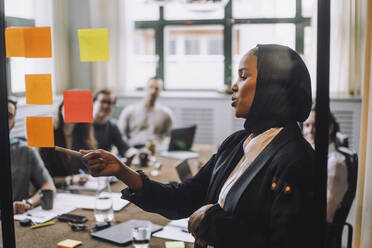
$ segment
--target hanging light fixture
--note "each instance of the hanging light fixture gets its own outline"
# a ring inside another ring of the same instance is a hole
[[[144,3],[151,4],[156,4],[160,6],[163,6],[168,3],[173,2],[173,0],[143,0]]]
[[[188,10],[198,12],[212,12],[225,7],[229,0],[179,0]]]

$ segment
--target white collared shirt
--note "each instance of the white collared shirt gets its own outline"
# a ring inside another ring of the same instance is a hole
[[[218,202],[223,209],[225,199],[228,193],[239,178],[245,171],[249,167],[252,162],[263,150],[276,136],[283,128],[280,128],[272,128],[254,137],[251,133],[244,142],[243,145],[244,155],[229,176],[222,188],[220,192]]]

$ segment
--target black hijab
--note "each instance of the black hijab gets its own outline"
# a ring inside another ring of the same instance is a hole
[[[251,109],[246,116],[246,120],[244,126],[247,131],[258,134],[272,127],[281,127],[306,120],[311,110],[312,99],[310,75],[303,61],[299,55],[289,47],[269,44],[271,45],[259,45],[250,51],[258,57],[257,66],[258,73],[257,77],[256,90]]]

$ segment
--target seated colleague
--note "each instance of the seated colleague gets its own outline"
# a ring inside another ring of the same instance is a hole
[[[12,178],[13,204],[13,210],[14,214],[20,214],[25,212],[35,206],[40,205],[40,200],[39,191],[42,189],[50,189],[56,191],[53,181],[46,168],[40,156],[36,150],[27,146],[25,141],[19,138],[12,137],[14,138],[10,138],[10,146],[11,168]],[[15,126],[16,102],[8,99],[8,111],[9,131]],[[32,197],[29,197],[29,187],[30,181],[37,191]]]
[[[337,151],[336,138],[336,134],[339,130],[339,125],[336,120],[333,114],[329,111],[329,139],[327,171],[328,171],[327,188],[327,222],[332,224],[336,210],[339,208],[348,187],[346,161],[344,155]],[[315,108],[314,106],[308,118],[302,125],[302,131],[305,138],[314,148],[315,146]]]
[[[122,191],[122,198],[130,201],[146,211],[154,212],[171,219],[189,218],[188,229],[195,238],[197,247],[246,247],[309,248],[320,247],[321,214],[319,210],[320,200],[314,162],[314,151],[302,135],[296,121],[304,121],[309,115],[311,108],[311,85],[309,73],[301,57],[290,48],[278,45],[259,45],[243,56],[239,66],[237,82],[232,85],[232,105],[235,110],[235,116],[245,119],[244,129],[236,132],[228,137],[222,144],[218,150],[196,175],[182,182],[174,184],[164,184],[152,180],[140,171],[135,171],[125,165],[114,155],[103,150],[89,151],[80,151],[93,176],[101,176],[114,175],[129,186]]]
[[[127,106],[120,115],[119,122],[119,128],[126,138],[130,146],[139,147],[144,146],[147,141],[151,140],[157,144],[165,145],[170,140],[165,137],[169,137],[173,122],[173,113],[169,108],[156,102],[161,91],[162,87],[162,80],[158,78],[154,77],[148,80],[145,89],[145,98],[139,103]]]
[[[84,185],[89,178],[85,175],[79,174],[80,169],[86,170],[86,168],[80,159],[69,155],[63,152],[54,151],[54,148],[40,148],[39,151],[42,158],[57,187],[62,187],[67,185],[76,184]],[[57,117],[54,123],[54,131],[55,145],[66,148],[75,150],[84,149],[93,149],[97,148],[97,143],[95,139],[93,125],[90,123],[65,123],[64,118],[63,103],[61,103],[58,109]]]
[[[122,138],[121,134],[117,125],[109,118],[110,113],[111,114],[116,101],[116,97],[111,90],[107,89],[102,89],[97,92],[93,98],[93,107],[94,127],[94,131],[95,137],[98,143],[98,148],[110,151],[112,149],[112,145],[116,147],[120,156],[123,157],[128,150],[130,148]]]

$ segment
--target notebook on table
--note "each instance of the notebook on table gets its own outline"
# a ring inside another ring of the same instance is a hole
[[[124,246],[128,245],[132,242],[131,231],[131,224],[137,220],[130,220],[114,226],[92,233],[91,234],[92,237],[112,243],[113,243],[120,246]],[[152,228],[151,233],[154,233],[163,229],[163,227],[159,225],[155,224],[152,224]]]

